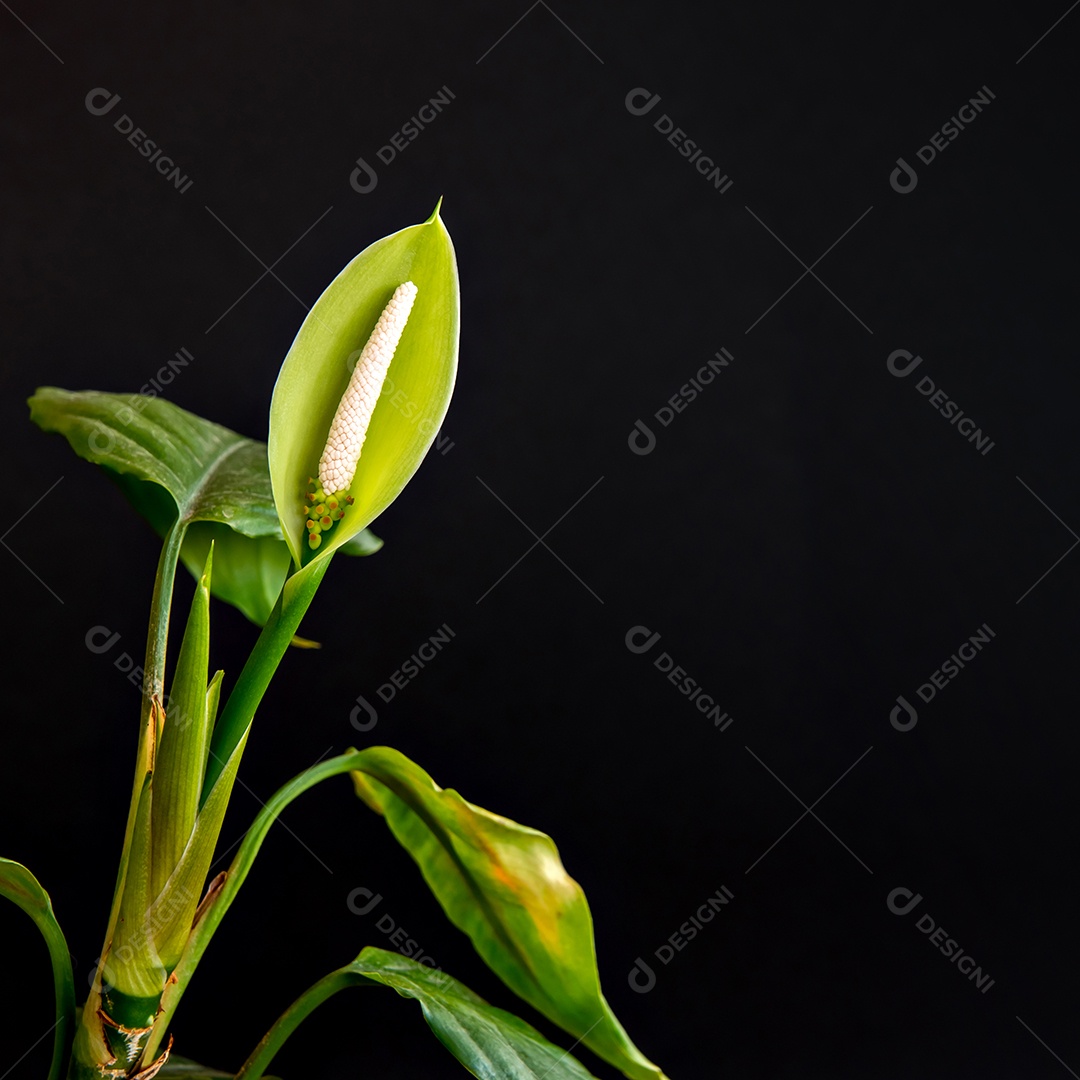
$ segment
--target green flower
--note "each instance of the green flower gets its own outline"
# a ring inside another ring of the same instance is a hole
[[[273,494],[282,530],[295,566],[300,568],[335,551],[372,522],[399,495],[432,444],[448,408],[456,373],[460,305],[455,250],[436,209],[428,220],[377,241],[354,258],[329,285],[306,317],[282,366],[271,403],[268,451]]]

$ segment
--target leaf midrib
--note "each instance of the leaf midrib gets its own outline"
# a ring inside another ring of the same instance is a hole
[[[183,506],[178,502],[179,520],[183,521],[185,525],[195,520],[193,513],[193,507],[197,508],[198,501],[209,483],[223,463],[244,444],[243,436],[237,436],[237,439],[220,454],[203,473],[201,481],[193,490]]]

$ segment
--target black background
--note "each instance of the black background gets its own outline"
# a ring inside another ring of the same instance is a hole
[[[29,865],[52,895],[84,988],[103,933],[130,785],[139,693],[113,665],[121,650],[141,659],[157,542],[105,479],[29,423],[24,399],[39,385],[137,391],[182,347],[195,358],[164,391],[172,402],[262,439],[273,380],[308,305],[357,250],[428,215],[441,194],[463,284],[460,378],[443,431],[453,447],[432,455],[375,529],[387,543],[371,560],[339,560],[302,629],[325,647],[287,656],[260,713],[222,837],[231,845],[272,790],[321,756],[370,741],[395,745],[469,800],[550,833],[592,903],[604,992],[640,1047],[675,1080],[697,1077],[1064,1077],[1080,1067],[1076,1028],[1076,584],[1075,331],[1076,161],[1074,59],[1080,17],[1059,0],[991,12],[982,5],[827,6],[558,3],[177,6],[143,11],[109,1],[85,6],[23,3],[0,10],[4,226],[2,350],[4,735],[0,771],[0,851]],[[275,830],[178,1013],[178,1052],[233,1069],[301,988],[385,937],[346,901],[361,886],[446,969],[502,1007],[519,1007],[441,914],[409,859],[340,779],[303,796]],[[284,1077],[461,1075],[408,1002],[374,991],[340,996],[313,1017],[273,1066]],[[6,954],[0,1075],[43,1075],[52,1014],[46,953],[17,909],[0,909]],[[348,715],[445,622],[457,636],[361,736]],[[898,348],[923,356],[922,370],[993,439],[983,456],[885,361]],[[361,196],[349,176],[445,85],[454,99]],[[235,678],[256,632],[240,615],[218,605],[212,661]],[[943,926],[996,981],[982,994],[916,928],[921,913]],[[652,664],[665,650],[735,719],[719,731]],[[915,691],[985,621],[997,636],[926,706]],[[722,885],[734,894],[729,907],[665,966],[654,952]],[[181,195],[112,126],[124,112],[194,181]],[[666,428],[653,415],[723,346],[735,360]],[[721,194],[655,128],[667,114],[734,182]],[[984,85],[994,100],[926,167],[914,155]],[[904,733],[889,724],[898,694],[919,704],[918,725]],[[83,636],[101,624],[122,635],[110,655],[90,654]],[[639,624],[662,634],[651,654],[632,655],[623,638]],[[899,918],[885,904],[898,886],[922,894],[921,910]],[[888,182],[900,156],[918,167],[917,189],[901,195]],[[113,114],[92,116],[83,100],[97,86],[122,95]],[[639,418],[658,434],[652,454],[631,453],[627,438]],[[654,989],[635,994],[627,976],[639,956],[657,970]],[[662,96],[650,114],[632,115],[624,100],[637,87]],[[522,1004],[521,1013],[567,1047],[571,1042]],[[616,1074],[584,1052],[597,1077]]]

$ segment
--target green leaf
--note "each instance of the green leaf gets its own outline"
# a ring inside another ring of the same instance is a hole
[[[153,945],[153,932],[146,927],[152,926],[155,918],[151,885],[152,843],[152,771],[147,771],[139,794],[115,932],[105,955],[105,975],[110,988],[105,991],[106,1011],[114,1021],[129,1027],[143,1026],[147,1021],[141,1015],[137,1022],[122,1012],[127,1009],[129,1000],[138,1003],[131,1007],[153,1015],[152,997],[162,992],[168,973],[161,964]],[[157,727],[157,710],[155,706],[151,721]]]
[[[294,799],[323,780],[347,772],[363,772],[360,782],[366,797],[382,805],[398,802],[393,820],[412,816],[426,822],[426,831],[445,838],[447,856],[456,866],[447,876],[471,883],[463,906],[475,909],[481,937],[485,923],[496,926],[502,918],[507,925],[502,934],[527,964],[535,960],[541,973],[559,965],[542,948],[525,953],[514,943],[513,932],[528,946],[530,924],[567,921],[573,925],[554,932],[558,951],[565,950],[566,971],[551,978],[552,985],[568,984],[567,999],[580,1002],[593,1028],[582,1042],[634,1079],[663,1080],[663,1074],[635,1049],[600,994],[588,909],[580,888],[566,876],[550,838],[463,802],[456,793],[440,790],[426,774],[393,749],[377,747],[361,751],[352,750],[314,765],[289,781],[268,800],[242,841],[222,883],[196,923],[175,973],[178,979],[167,988],[146,1054],[149,1059],[159,1046],[189,981],[209,942],[239,892],[272,825]],[[550,1018],[576,1035],[577,1024],[561,1020],[562,1011]],[[495,872],[504,877],[489,893],[487,883]],[[497,843],[487,855],[474,844]],[[460,890],[447,888],[435,890],[453,896]],[[437,805],[444,796],[450,815]],[[451,821],[449,833],[441,821],[447,815]],[[477,863],[489,873],[469,871]],[[568,907],[558,902],[563,895],[570,901]],[[537,912],[526,908],[526,903],[537,904]],[[458,827],[465,829],[462,836],[453,835]],[[509,837],[509,845],[499,844],[502,837]],[[487,961],[507,982],[500,969]]]
[[[223,767],[200,810],[183,853],[161,891],[155,892],[152,886],[152,868],[146,836],[150,835],[155,805],[152,774],[148,779],[139,803],[131,853],[114,941],[106,958],[106,974],[112,989],[105,994],[108,1015],[117,1018],[111,1008],[129,1008],[128,1000],[149,1003],[150,1014],[155,1014],[170,971],[174,970],[192,934],[194,918],[250,729],[245,731]]]
[[[74,392],[43,386],[29,399],[31,418],[44,430],[62,433],[79,456],[134,480],[156,484],[172,497],[180,522],[217,521],[251,537],[280,535],[275,513],[265,494],[265,446],[197,416],[162,399],[134,394],[115,394],[92,391]],[[160,518],[160,501],[152,512]]]
[[[330,553],[370,523],[396,498],[417,468],[435,438],[449,404],[456,373],[460,305],[456,261],[450,237],[438,215],[438,206],[428,221],[387,236],[362,251],[333,280],[307,315],[281,368],[272,399],[268,451],[274,495],[286,542],[297,566]],[[309,477],[317,476],[319,463],[336,410],[351,377],[351,368],[396,288],[410,279],[419,290],[370,422],[351,490],[354,502],[328,533],[315,556],[308,547],[304,498]]]
[[[259,627],[266,624],[292,563],[287,548],[280,536],[247,537],[220,523],[200,522],[189,527],[181,553],[181,561],[195,577],[213,543],[215,551],[215,565],[213,595],[235,607]]]
[[[304,771],[284,785],[266,802],[245,835],[227,871],[217,888],[212,888],[198,920],[193,927],[182,956],[174,972],[176,978],[166,988],[145,1054],[146,1060],[152,1060],[163,1040],[172,1018],[209,943],[246,879],[267,834],[279,816],[294,799],[322,780],[345,773],[360,763],[360,756],[354,751],[321,762]],[[317,575],[328,563],[321,562],[290,578],[290,585],[309,574]]]
[[[213,552],[212,547],[207,553],[202,574],[196,588],[165,708],[164,724],[156,750],[153,775],[154,803],[152,826],[152,896],[161,893],[189,843],[198,811],[209,743],[208,692],[210,624],[209,605]]]
[[[29,870],[17,862],[0,857],[0,893],[21,908],[35,923],[42,935],[48,948],[54,979],[56,1021],[53,1031],[53,1054],[48,1080],[59,1080],[64,1074],[69,1043],[76,1011],[73,975],[70,956],[64,936],[56,919],[49,896]]]
[[[440,1041],[473,1076],[486,1080],[593,1080],[591,1074],[570,1054],[546,1040],[539,1032],[515,1015],[491,1006],[454,978],[393,952],[368,946],[354,962],[319,981],[300,997],[281,1017],[238,1073],[236,1080],[258,1080],[288,1037],[317,1006],[339,991],[352,986],[383,985],[420,1004],[425,1019]]]
[[[340,546],[341,553],[348,555],[365,557],[377,553],[382,547],[384,542],[367,528],[361,530]]]
[[[357,792],[373,810],[384,815],[393,834],[418,863],[426,882],[453,923],[470,937],[482,958],[513,991],[633,1080],[662,1080],[662,1071],[638,1051],[601,994],[591,915],[582,888],[565,872],[553,840],[546,835],[466,802],[457,792],[440,788],[426,772],[399,752],[386,747],[372,747],[357,754],[361,762],[353,774]]]
[[[100,464],[143,518],[163,537],[177,517],[182,502],[187,507],[186,530],[179,558],[198,581],[212,541],[216,550],[212,595],[235,607],[259,627],[266,623],[292,563],[274,504],[265,443],[247,439],[161,399],[136,395],[95,392],[74,393],[43,387],[30,400],[32,418],[45,430],[63,433],[80,457]],[[368,555],[380,550],[383,541],[365,529],[341,549],[347,554]],[[199,478],[194,455],[212,455],[219,452],[210,489],[196,495]],[[242,489],[242,499],[236,503],[222,497],[229,488]],[[174,457],[182,468],[178,474],[170,457],[157,458],[158,453]]]
[[[127,1008],[117,995],[151,1002],[151,1020],[168,974],[174,969],[188,940],[247,737],[247,730],[231,752],[213,786],[205,795],[203,790],[210,749],[210,729],[217,711],[221,672],[208,682],[209,656],[209,602],[214,552],[210,550],[194,597],[165,709],[154,707],[154,732],[144,786],[140,796],[114,941],[107,960],[114,1002]]]

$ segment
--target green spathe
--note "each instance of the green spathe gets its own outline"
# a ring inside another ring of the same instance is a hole
[[[362,251],[333,280],[307,315],[281,368],[272,399],[268,451],[273,494],[285,539],[297,568],[331,553],[369,524],[396,498],[419,466],[439,430],[449,404],[456,374],[460,305],[456,262],[452,243],[437,209],[427,221],[385,237]],[[357,358],[397,286],[411,280],[419,290],[373,414],[350,491],[353,502],[315,553],[308,547],[304,498],[309,478],[316,477],[330,427]]]

